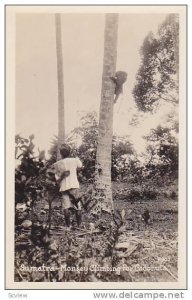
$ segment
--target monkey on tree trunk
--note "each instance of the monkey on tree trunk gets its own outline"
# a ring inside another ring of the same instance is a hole
[[[117,71],[115,74],[115,76],[110,77],[113,81],[115,84],[115,96],[114,103],[116,103],[118,99],[120,94],[123,93],[123,84],[126,82],[127,78],[127,73],[123,71]]]

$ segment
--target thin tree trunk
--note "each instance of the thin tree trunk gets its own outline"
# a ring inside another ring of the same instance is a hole
[[[96,196],[97,204],[94,209],[98,212],[103,210],[108,212],[112,212],[113,208],[112,192],[111,185],[111,155],[112,147],[113,125],[113,113],[114,91],[115,87],[113,82],[110,77],[115,75],[116,68],[117,46],[118,18],[118,14],[106,14],[105,24],[104,45],[104,53],[103,70],[102,81],[101,102],[100,106],[99,127],[99,132],[97,149],[96,158]]]
[[[61,17],[59,13],[55,14],[56,36],[56,43],[57,63],[57,70],[58,90],[58,143],[59,145],[63,143],[65,138],[65,132],[64,113],[64,90],[63,71],[63,65],[62,46],[61,27]]]

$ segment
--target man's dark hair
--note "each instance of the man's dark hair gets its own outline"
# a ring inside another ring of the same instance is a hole
[[[71,151],[70,147],[65,145],[61,145],[60,152],[60,153],[63,159],[64,158],[65,158],[69,156]]]

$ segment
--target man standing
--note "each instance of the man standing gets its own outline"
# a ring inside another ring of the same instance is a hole
[[[65,222],[67,227],[70,228],[71,221],[70,220],[70,209],[75,209],[76,214],[76,218],[78,227],[80,226],[81,222],[81,205],[79,191],[79,184],[77,176],[77,171],[83,166],[80,160],[77,156],[76,158],[70,157],[71,150],[69,146],[62,145],[60,149],[61,159],[53,165],[54,169],[55,177],[60,187],[60,191],[62,195],[62,201],[61,199],[62,208],[64,212]]]

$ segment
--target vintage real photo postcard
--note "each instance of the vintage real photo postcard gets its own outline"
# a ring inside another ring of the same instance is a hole
[[[6,289],[115,289],[183,289],[187,288],[186,269],[187,260],[186,245],[186,60],[186,5],[108,6],[16,6],[8,5],[5,10],[6,18]]]

